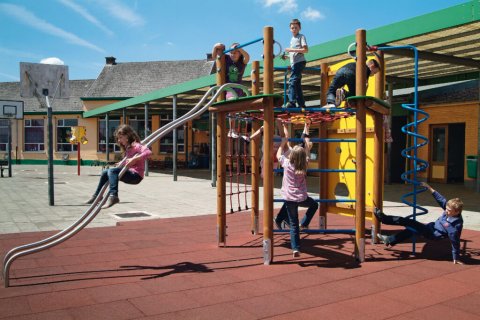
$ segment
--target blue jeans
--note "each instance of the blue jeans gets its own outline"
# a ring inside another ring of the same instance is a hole
[[[294,64],[291,68],[291,75],[289,81],[289,85],[287,93],[289,101],[293,103],[297,103],[299,107],[305,107],[305,102],[301,85],[302,73],[306,65],[306,61],[302,61]]]
[[[286,200],[284,204],[286,207],[290,223],[290,228],[291,246],[292,250],[300,250],[299,224],[298,211],[298,207],[306,207],[308,208],[304,217],[301,223],[302,227],[308,227],[314,215],[318,208],[318,203],[310,197],[307,197],[307,199],[301,202],[287,201]]]
[[[392,246],[398,243],[403,242],[411,237],[415,234],[421,235],[428,239],[434,239],[433,228],[431,229],[432,223],[424,224],[415,220],[398,216],[394,216],[384,215],[381,220],[382,223],[386,225],[397,225],[406,227],[406,229],[394,235],[388,236],[388,241]]]
[[[94,195],[97,196],[100,192],[104,184],[108,181],[110,189],[109,191],[109,195],[118,196],[118,184],[119,180],[125,183],[130,184],[137,184],[141,182],[143,178],[138,174],[132,171],[128,170],[124,173],[121,179],[119,179],[119,174],[122,169],[121,167],[113,167],[115,168],[110,168],[102,171],[99,183],[96,190]]]
[[[356,77],[355,73],[351,73],[349,69],[344,69],[340,68],[337,72],[332,81],[328,89],[327,96],[327,104],[335,104],[336,90],[346,85],[348,86],[348,92],[345,92],[345,98],[355,95],[356,89]]]

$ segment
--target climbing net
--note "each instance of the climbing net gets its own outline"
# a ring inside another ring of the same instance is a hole
[[[237,211],[248,210],[247,194],[252,191],[251,187],[247,187],[247,176],[249,173],[250,158],[247,138],[250,134],[251,130],[252,118],[238,115],[236,114],[229,114],[227,117],[231,126],[228,133],[226,161],[227,165],[227,177],[229,185],[229,189],[226,194],[230,201],[230,212],[235,213],[234,204],[236,205]],[[242,209],[242,199],[244,199],[244,209]]]

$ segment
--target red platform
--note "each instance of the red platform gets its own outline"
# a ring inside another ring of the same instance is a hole
[[[227,216],[228,232],[227,247],[218,248],[215,237],[215,215],[119,223],[117,227],[86,229],[70,240],[52,249],[21,258],[14,262],[11,269],[10,288],[0,288],[0,319],[261,319],[265,318],[286,319],[480,319],[480,232],[463,230],[463,258],[467,265],[454,265],[451,261],[451,250],[448,242],[424,242],[420,239],[416,246],[417,256],[412,256],[410,242],[386,250],[382,244],[372,245],[367,239],[366,262],[359,265],[353,259],[353,237],[349,235],[302,235],[302,256],[297,259],[292,259],[288,234],[275,235],[275,262],[268,266],[263,265],[262,248],[262,235],[251,236],[248,214],[238,213]],[[52,233],[41,232],[0,235],[0,250],[4,253],[15,246],[44,238]],[[331,228],[352,228],[353,218],[332,215],[328,217]]]

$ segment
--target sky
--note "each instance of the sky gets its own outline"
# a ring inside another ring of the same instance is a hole
[[[0,82],[20,81],[20,62],[65,64],[68,68],[70,80],[96,79],[105,64],[105,57],[115,56],[117,63],[174,60],[204,60],[216,42],[221,42],[229,45],[234,42],[245,43],[262,37],[264,26],[272,26],[274,30],[274,39],[287,47],[291,37],[289,26],[290,19],[297,18],[302,22],[302,32],[311,46],[354,34],[356,29],[372,29],[467,2],[469,0],[403,0],[399,1],[343,0],[243,0],[232,1],[220,0],[0,0]],[[251,54],[251,60],[261,60],[261,42],[244,48]]]

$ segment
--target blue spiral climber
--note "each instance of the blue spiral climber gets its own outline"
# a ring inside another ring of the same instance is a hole
[[[414,99],[413,103],[407,104],[402,104],[402,108],[406,109],[409,113],[413,114],[413,121],[407,124],[402,127],[402,132],[407,135],[407,141],[412,140],[411,145],[402,150],[401,154],[412,164],[412,167],[406,170],[401,176],[402,180],[413,185],[413,190],[405,194],[401,197],[402,202],[412,207],[412,213],[407,217],[415,220],[418,215],[427,214],[429,210],[417,204],[417,195],[427,190],[425,187],[420,186],[420,182],[418,179],[418,173],[426,170],[429,165],[427,161],[418,157],[418,149],[428,144],[428,138],[418,133],[418,127],[421,123],[426,121],[429,117],[428,113],[418,108],[418,52],[416,47],[411,45],[404,46],[380,47],[375,49],[385,51],[389,50],[404,49],[413,50],[414,54]],[[415,253],[415,237],[413,240],[412,252]],[[422,118],[418,117],[423,114]]]

